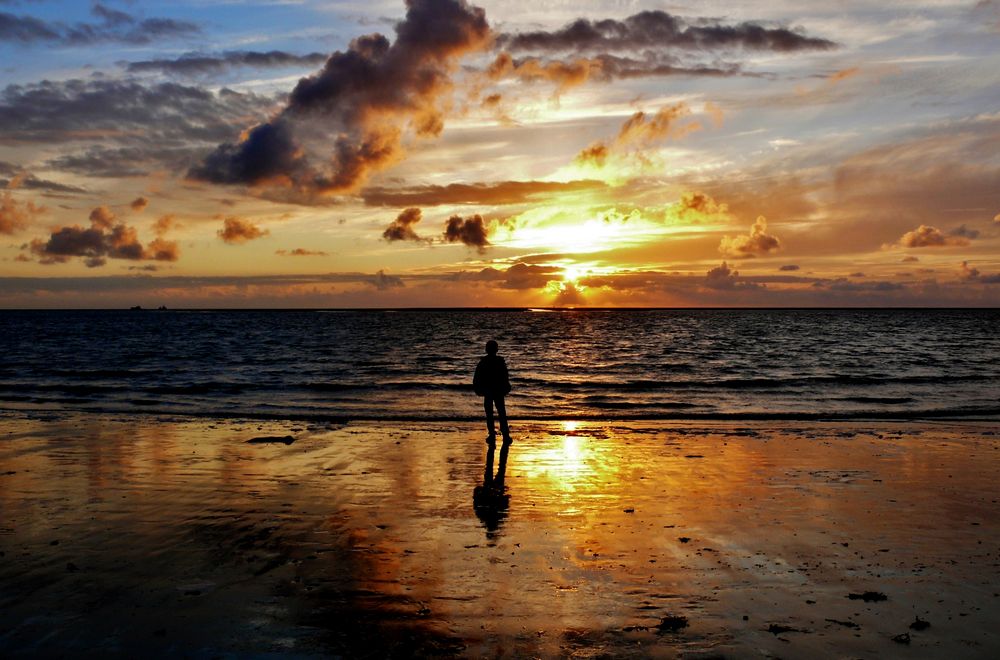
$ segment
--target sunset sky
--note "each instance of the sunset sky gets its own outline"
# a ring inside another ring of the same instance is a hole
[[[77,2],[46,0],[0,0],[0,307],[251,307],[1000,305],[1000,0],[698,2],[514,0],[467,3],[462,0]]]

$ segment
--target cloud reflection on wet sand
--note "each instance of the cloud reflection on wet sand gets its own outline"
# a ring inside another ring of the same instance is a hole
[[[890,640],[919,616],[933,627],[912,635],[911,646],[939,652],[1000,648],[1000,639],[992,628],[1000,525],[991,511],[998,494],[990,465],[1000,445],[990,426],[977,424],[816,423],[686,424],[551,422],[518,427],[506,464],[502,510],[474,509],[473,489],[483,484],[486,449],[476,425],[406,424],[312,428],[286,423],[213,423],[131,418],[7,416],[2,446],[0,550],[4,552],[0,649],[45,653],[230,652],[434,653],[470,655],[674,655],[688,652],[892,655],[903,648]],[[656,628],[666,615],[686,616],[689,626],[672,632]],[[851,601],[848,593],[885,592],[885,602]],[[252,437],[289,435],[294,443],[247,444]],[[772,623],[796,631],[767,632]]]

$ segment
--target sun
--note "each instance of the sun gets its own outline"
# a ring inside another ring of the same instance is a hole
[[[572,266],[568,266],[563,269],[562,277],[564,283],[576,285],[578,281],[584,274],[584,272],[577,268]]]

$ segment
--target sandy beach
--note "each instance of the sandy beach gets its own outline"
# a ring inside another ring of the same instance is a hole
[[[1000,525],[996,471],[1000,436],[989,422],[516,423],[502,487],[473,500],[474,489],[483,485],[486,450],[479,424],[365,423],[314,427],[305,424],[7,412],[3,414],[0,450],[0,654],[6,656],[226,656],[259,655],[371,657],[417,655],[484,657],[995,657],[1000,651]]]

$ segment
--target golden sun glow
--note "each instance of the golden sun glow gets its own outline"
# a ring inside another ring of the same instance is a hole
[[[677,227],[665,226],[661,218],[650,218],[634,209],[620,210],[612,206],[596,207],[589,205],[561,205],[532,209],[512,218],[508,223],[497,227],[492,238],[497,245],[518,249],[543,250],[566,254],[584,254],[642,244],[677,231]]]
[[[569,266],[563,269],[563,282],[570,283],[576,285],[578,281],[585,273],[577,267]]]
[[[578,226],[556,225],[541,227],[526,227],[520,230],[511,243],[517,247],[542,246],[559,251],[579,253],[585,253],[605,249],[623,242],[624,234],[622,228],[593,218]]]

